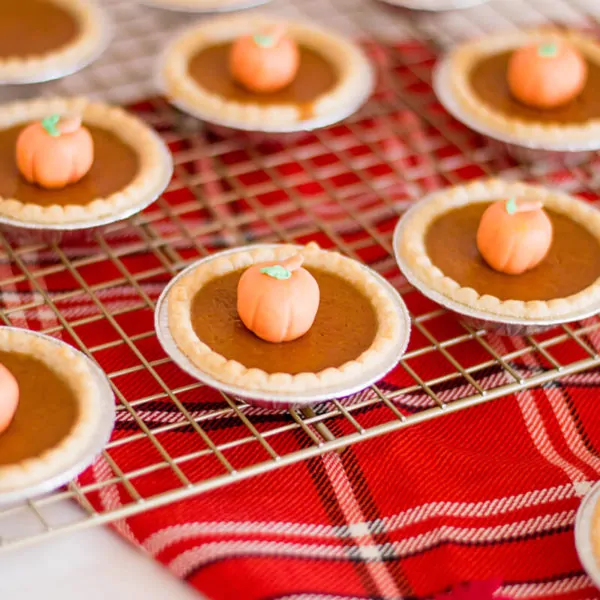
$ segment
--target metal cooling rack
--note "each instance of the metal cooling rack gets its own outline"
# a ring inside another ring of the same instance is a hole
[[[166,194],[152,207],[123,225],[113,226],[84,242],[55,245],[15,243],[2,235],[0,261],[0,316],[4,323],[39,330],[68,341],[96,360],[109,376],[118,400],[117,432],[92,472],[62,490],[22,505],[0,509],[1,548],[13,548],[76,529],[119,520],[150,509],[509,394],[567,377],[594,378],[592,369],[600,365],[600,320],[593,318],[534,336],[507,339],[470,329],[410,289],[394,264],[391,241],[393,228],[403,210],[427,191],[488,174],[533,180],[598,199],[600,160],[568,171],[559,165],[520,166],[451,119],[438,108],[430,87],[431,66],[439,50],[463,38],[496,27],[532,26],[549,20],[584,27],[597,27],[600,10],[595,0],[492,1],[488,5],[444,15],[411,13],[367,0],[305,0],[274,3],[267,9],[291,16],[303,13],[348,34],[361,36],[381,72],[381,87],[365,108],[343,124],[310,135],[268,141],[215,132],[173,110],[160,97],[138,103],[134,108],[161,133],[175,155],[176,174]],[[397,370],[385,381],[352,398],[334,401],[303,412],[269,413],[210,390],[186,377],[160,352],[151,323],[155,301],[168,280],[192,261],[222,247],[254,241],[305,242],[312,239],[368,263],[384,275],[400,290],[412,313],[414,329],[411,345]],[[150,68],[159,47],[184,18],[117,0],[105,3],[117,22],[117,37],[109,53],[92,68],[59,82],[26,89],[30,94],[85,93],[127,103],[152,94]],[[75,498],[83,511],[57,514],[57,506]],[[186,431],[185,443],[172,443],[176,435]]]

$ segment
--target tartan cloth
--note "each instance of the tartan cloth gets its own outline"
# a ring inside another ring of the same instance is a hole
[[[565,384],[554,384],[389,435],[274,472],[128,519],[116,526],[117,530],[213,600],[284,598],[290,600],[368,598],[426,598],[460,582],[501,578],[503,597],[582,600],[600,597],[581,567],[574,548],[573,525],[581,494],[600,473],[600,404],[590,391],[596,375],[589,375]],[[167,484],[158,476],[145,481],[152,491]],[[118,497],[105,497],[104,507],[114,507],[121,501]]]
[[[325,600],[427,598],[486,598],[497,585],[501,597],[573,600],[600,598],[576,557],[573,535],[574,516],[582,496],[600,476],[600,407],[597,369],[374,439],[254,477],[114,523],[115,530],[213,600]],[[249,435],[246,426],[217,391],[198,385],[167,360],[152,331],[152,304],[171,276],[156,257],[167,260],[170,250],[186,261],[242,240],[318,241],[323,247],[352,243],[358,257],[388,277],[401,292],[415,317],[432,310],[432,303],[407,288],[388,251],[398,213],[423,192],[493,171],[512,177],[529,175],[505,155],[491,152],[483,140],[446,116],[432,97],[429,76],[435,53],[415,41],[389,48],[369,45],[369,51],[384,73],[372,102],[351,122],[272,144],[197,130],[156,98],[131,107],[160,131],[177,158],[176,176],[170,190],[137,221],[102,233],[101,242],[62,244],[62,255],[45,246],[19,252],[20,262],[3,262],[0,278],[2,306],[12,324],[43,330],[86,347],[111,378],[119,399],[136,409],[119,410],[109,453],[79,478],[80,485],[111,480],[115,464],[126,475],[164,462],[158,450],[139,429],[179,423],[182,414],[158,383],[177,391],[176,396],[238,470],[269,458],[259,443],[231,444]],[[150,469],[130,480],[136,495],[122,482],[108,483],[85,497],[102,512],[181,487],[181,477],[194,484],[223,472],[216,458],[205,455],[179,463],[180,474],[168,468]],[[291,415],[250,407],[243,412],[261,434],[283,430],[267,439],[280,457],[311,445],[301,430],[288,428]],[[176,458],[207,448],[190,424],[152,434],[165,452]],[[576,171],[555,166],[544,171],[544,179],[598,200],[589,190],[597,162]],[[426,382],[445,372],[440,355],[425,354],[412,359],[411,366]],[[510,362],[524,378],[551,368],[543,356],[526,352]],[[390,420],[389,410],[381,403],[352,412],[365,430]],[[395,406],[409,415],[432,405],[422,389],[394,397]],[[453,316],[445,312],[435,319],[435,336],[440,341],[464,333]],[[449,403],[472,392],[462,378],[438,385],[437,396]],[[472,339],[455,356],[465,367],[491,359]],[[399,366],[378,385],[387,392],[407,388],[415,381]],[[486,335],[486,342],[501,355],[526,346],[527,340]],[[581,357],[581,346],[569,338],[551,350],[564,365]],[[506,373],[496,364],[477,375],[479,384],[492,388],[502,384]],[[326,421],[336,438],[352,432],[351,423],[342,418]],[[342,192],[349,185],[359,185],[360,191],[334,203],[322,196]],[[427,343],[420,330],[414,330],[409,351]],[[315,179],[321,170],[341,164],[343,172]],[[73,335],[57,329],[57,315],[72,325]],[[282,153],[290,159],[269,168],[261,166]],[[600,339],[593,330],[584,340],[597,351]],[[327,146],[306,160],[302,153],[327,141]],[[40,298],[34,280],[43,288],[53,307]],[[469,587],[444,595],[463,582],[476,582]],[[446,136],[451,129],[461,141],[461,148]],[[201,203],[188,184],[194,179]],[[344,402],[363,400],[368,391]],[[31,278],[17,279],[26,268]],[[375,227],[383,243],[372,237]],[[64,269],[66,259],[76,266]]]

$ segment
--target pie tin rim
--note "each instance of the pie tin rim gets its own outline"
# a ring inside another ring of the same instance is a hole
[[[553,317],[535,319],[519,317],[510,317],[474,308],[447,297],[437,290],[433,289],[415,273],[405,260],[400,249],[400,240],[411,215],[422,208],[423,204],[432,200],[440,192],[433,192],[411,206],[400,218],[395,228],[392,243],[397,264],[403,274],[411,285],[426,297],[449,310],[469,318],[486,321],[496,325],[529,326],[536,326],[551,327],[592,317],[600,312],[600,302],[567,314]]]
[[[2,328],[38,337],[56,345],[66,347],[85,360],[100,390],[97,398],[99,413],[94,430],[89,437],[88,443],[73,459],[68,467],[55,470],[46,477],[35,483],[5,491],[0,492],[0,506],[16,503],[50,492],[66,484],[94,463],[95,459],[100,455],[109,441],[114,427],[116,415],[115,397],[110,385],[108,378],[98,365],[80,351],[60,340],[38,332],[10,326],[3,326]]]
[[[585,140],[557,140],[553,142],[543,142],[534,139],[527,142],[519,137],[482,123],[480,119],[472,115],[461,105],[453,91],[451,83],[452,72],[451,57],[447,55],[441,59],[434,68],[432,76],[432,85],[436,96],[444,108],[455,118],[472,130],[480,134],[501,142],[525,149],[560,153],[569,152],[596,151],[600,149],[600,138],[592,138]]]
[[[184,276],[202,264],[238,252],[242,249],[255,249],[280,247],[282,244],[255,244],[242,248],[232,248],[207,256],[191,264],[168,283],[157,301],[155,312],[155,326],[160,344],[172,360],[184,371],[196,379],[222,392],[244,399],[270,402],[283,408],[299,405],[308,405],[351,395],[359,392],[379,381],[397,365],[405,352],[409,342],[411,327],[410,315],[399,293],[386,279],[365,265],[358,263],[382,285],[393,301],[399,317],[402,323],[399,342],[384,360],[369,370],[367,376],[363,375],[351,384],[345,382],[331,386],[327,390],[316,393],[304,392],[265,392],[248,390],[243,387],[222,383],[192,363],[179,348],[171,335],[168,324],[168,296],[173,286]],[[299,248],[303,246],[293,245]]]

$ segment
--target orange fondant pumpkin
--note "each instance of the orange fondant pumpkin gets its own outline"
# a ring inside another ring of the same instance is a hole
[[[30,124],[19,135],[16,148],[16,159],[19,170],[27,181],[49,189],[59,189],[80,180],[91,168],[94,155],[93,142],[90,132],[81,125],[81,119],[74,117],[65,118],[55,115],[36,123]]]
[[[299,68],[300,58],[298,47],[295,41],[285,34],[285,26],[278,26],[260,35],[242,37],[234,42],[230,56],[230,70],[234,79],[249,90],[258,93],[272,93],[285,87],[293,81]]]
[[[552,41],[545,43],[530,45],[516,50],[511,57],[508,69],[508,81],[512,93],[518,100],[527,105],[542,109],[551,109],[565,104],[576,98],[582,92],[587,80],[587,64],[581,53],[571,45],[563,41]]]
[[[279,263],[271,262],[257,264],[246,270],[240,279],[237,292],[237,308],[240,318],[246,327],[265,341],[276,343],[294,340],[305,334],[313,324],[319,306],[320,296],[318,284],[312,275],[302,267],[303,257],[299,254]]]
[[[0,434],[8,428],[13,418],[17,408],[19,397],[19,391],[17,381],[8,369],[0,363]]]
[[[520,202],[512,200],[497,202],[488,207],[482,216],[477,233],[477,245],[482,256],[493,269],[508,274],[520,274],[535,267],[545,258],[552,244],[553,232],[552,223],[539,202]]]

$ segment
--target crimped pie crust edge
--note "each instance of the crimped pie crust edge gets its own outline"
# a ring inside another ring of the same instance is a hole
[[[47,450],[38,457],[27,459],[18,463],[0,466],[0,493],[14,490],[38,483],[51,475],[71,466],[73,461],[87,446],[100,418],[100,393],[93,374],[85,359],[65,344],[57,344],[24,330],[17,330],[0,327],[0,350],[18,352],[32,356],[42,361],[55,372],[65,377],[79,402],[79,417],[69,435],[58,445]]]
[[[103,217],[114,216],[138,205],[143,205],[149,197],[158,195],[162,190],[166,176],[172,167],[164,146],[156,133],[138,118],[119,107],[89,100],[85,98],[67,98],[55,97],[16,102],[0,106],[0,130],[24,123],[39,120],[51,114],[81,114],[84,126],[87,123],[109,130],[136,151],[140,163],[137,175],[124,189],[110,196],[96,199],[86,205],[56,205],[44,206],[22,202],[16,198],[0,197],[0,215],[24,222],[44,225],[77,224]]]
[[[107,29],[108,25],[104,12],[96,3],[90,3],[84,0],[52,0],[52,2],[69,12],[78,21],[80,28],[79,34],[72,41],[57,49],[38,56],[0,58],[0,80],[9,80],[21,81],[25,79],[46,78],[46,74],[54,74],[63,71],[70,72],[80,64],[85,64],[95,57],[107,41],[108,33]]]
[[[223,383],[243,388],[249,391],[288,393],[292,392],[317,393],[323,388],[342,383],[351,377],[356,377],[361,371],[375,366],[393,351],[400,337],[402,323],[390,294],[360,263],[334,252],[322,250],[312,243],[300,249],[291,245],[284,245],[268,248],[249,248],[206,262],[180,279],[168,293],[168,326],[173,339],[179,348],[195,366]],[[336,368],[329,368],[317,373],[301,373],[294,375],[287,373],[268,374],[263,370],[255,368],[249,369],[237,361],[226,359],[198,339],[191,323],[191,303],[196,293],[210,280],[232,271],[248,267],[256,263],[284,259],[298,252],[302,253],[305,259],[305,265],[316,267],[332,272],[353,284],[371,300],[378,319],[378,331],[370,347],[357,358]]]
[[[456,302],[472,309],[504,317],[537,320],[571,314],[600,302],[600,279],[576,294],[567,297],[545,301],[502,300],[492,295],[481,295],[470,287],[462,287],[433,264],[426,250],[425,239],[428,227],[437,217],[454,208],[476,202],[487,202],[505,197],[525,197],[539,200],[548,208],[567,215],[588,230],[600,241],[600,212],[590,205],[567,194],[542,187],[518,182],[509,182],[497,179],[489,179],[447,189],[436,192],[416,206],[404,217],[402,238],[398,241],[397,250],[414,275],[431,289]]]
[[[265,106],[258,104],[240,103],[209,92],[200,86],[188,73],[189,60],[202,48],[219,42],[230,41],[241,35],[252,33],[266,26],[282,23],[288,27],[289,34],[301,44],[313,48],[330,61],[338,70],[338,82],[331,91],[318,98],[313,107],[313,118],[325,115],[346,104],[359,93],[363,92],[365,77],[369,77],[369,66],[366,57],[356,45],[343,37],[308,23],[255,14],[227,16],[204,22],[183,32],[169,46],[163,56],[161,67],[161,79],[168,97],[176,101],[181,100],[218,120],[242,121],[250,125],[259,125],[264,122],[281,125],[295,123],[304,119],[300,109],[292,105],[275,105]]]
[[[463,110],[475,117],[484,125],[501,133],[507,133],[524,142],[551,143],[568,140],[574,142],[592,141],[600,137],[600,118],[580,125],[568,125],[559,123],[529,122],[505,115],[484,103],[477,95],[471,85],[469,75],[474,66],[486,56],[517,48],[525,44],[552,39],[561,39],[566,40],[578,48],[588,59],[600,64],[600,44],[592,38],[573,31],[563,32],[551,29],[539,29],[531,31],[497,34],[462,44],[449,54],[450,78],[453,94]]]

